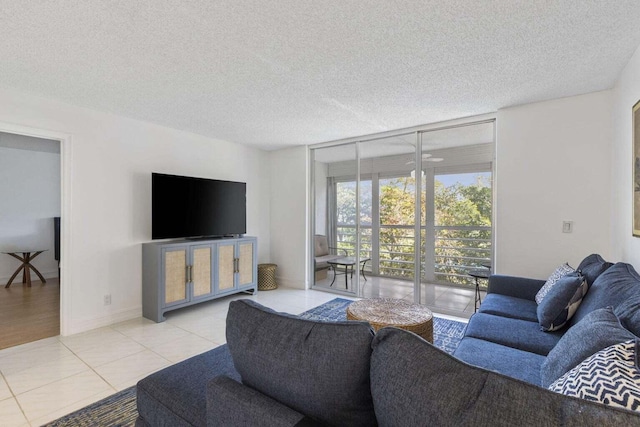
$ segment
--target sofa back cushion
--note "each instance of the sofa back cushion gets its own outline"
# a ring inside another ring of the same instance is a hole
[[[640,297],[640,277],[631,264],[623,263],[617,263],[599,276],[591,286],[571,321],[570,325],[574,325],[581,320],[589,313],[600,308],[613,307],[614,311],[622,304],[627,301]]]
[[[566,426],[605,425],[635,425],[640,422],[640,416],[630,412],[615,409],[602,405],[553,393],[540,387],[493,372],[469,365],[449,355],[412,333],[394,328],[382,328],[375,336],[371,361],[371,385],[376,416],[380,426],[474,426],[561,425]]]
[[[327,237],[323,235],[314,235],[314,257],[318,257],[330,254],[329,249]]]
[[[603,259],[600,255],[596,254],[591,254],[582,261],[577,268],[585,277],[589,286],[593,284],[600,274],[604,272],[614,264],[609,262],[608,262]]]
[[[307,320],[291,315],[276,312],[250,300],[243,299],[230,302],[226,330],[227,341],[236,370],[240,373],[243,384],[253,388],[287,406],[316,420],[333,425],[368,426],[376,425],[370,386],[370,362],[373,331],[367,322],[323,322]]]
[[[542,387],[549,387],[552,383],[593,354],[611,345],[636,338],[633,334],[623,327],[611,307],[594,310],[566,332],[555,347],[550,351],[540,370]]]

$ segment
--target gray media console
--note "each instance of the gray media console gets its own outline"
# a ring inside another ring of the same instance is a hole
[[[257,238],[247,237],[206,240],[182,240],[151,242],[142,245],[143,257],[143,316],[156,322],[163,322],[165,312],[239,292],[257,291]]]

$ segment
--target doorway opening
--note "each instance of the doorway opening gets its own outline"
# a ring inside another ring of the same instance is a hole
[[[60,233],[56,233],[56,225],[61,217],[62,207],[62,140],[6,131],[0,125],[0,195],[5,202],[0,207],[0,216],[4,219],[0,225],[0,321],[5,326],[0,337],[0,349],[30,342],[60,334],[61,294],[60,268],[62,241]]]

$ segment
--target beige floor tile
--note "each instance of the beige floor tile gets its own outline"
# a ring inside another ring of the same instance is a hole
[[[116,389],[120,389],[134,384],[140,379],[158,370],[171,364],[171,362],[150,350],[145,351],[96,367],[95,370],[101,377]]]
[[[28,420],[33,420],[54,412],[94,396],[102,396],[105,392],[112,393],[116,391],[93,371],[87,371],[46,385],[16,396],[17,400],[22,408]]]
[[[127,337],[118,341],[118,342],[103,346],[97,346],[77,353],[77,356],[83,360],[88,365],[93,368],[109,363],[145,350],[147,348]]]
[[[0,401],[8,398],[13,397],[13,395],[6,382],[4,378],[0,376]]]
[[[21,352],[13,353],[0,357],[0,370],[5,376],[54,360],[62,358],[73,354],[72,352],[60,342],[56,341],[41,347],[31,348]]]
[[[84,362],[75,355],[72,354],[59,359],[54,359],[15,373],[4,376],[13,393],[17,395],[74,375],[86,371],[90,369]]]
[[[28,422],[17,402],[14,398],[9,398],[0,401],[0,424],[4,427],[16,427],[29,426]]]
[[[151,348],[152,351],[173,363],[181,361],[189,357],[208,351],[217,346],[213,342],[193,334],[191,334],[185,337],[160,344]]]

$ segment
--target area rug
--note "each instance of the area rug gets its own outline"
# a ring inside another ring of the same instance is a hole
[[[453,354],[463,336],[467,324],[462,322],[446,319],[434,316],[433,321],[433,325],[434,345],[448,353]],[[336,298],[326,303],[302,313],[300,317],[312,320],[331,321],[346,321],[346,307],[354,301],[341,298]]]
[[[126,427],[133,426],[138,415],[136,405],[136,393],[135,386],[133,386],[45,425],[45,427],[97,426],[106,427]],[[466,325],[465,323],[434,317],[434,345],[451,354],[455,351],[464,333]],[[305,312],[299,316],[309,320],[331,321],[341,321],[346,320],[346,307],[354,301],[341,298],[336,298],[328,302]]]

